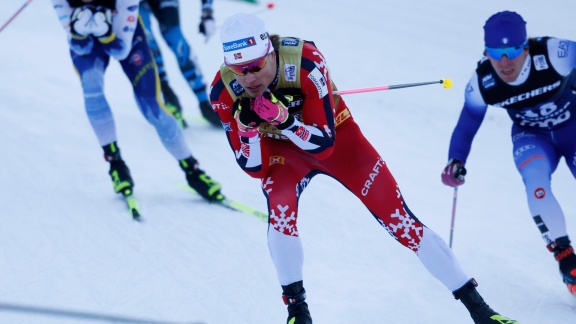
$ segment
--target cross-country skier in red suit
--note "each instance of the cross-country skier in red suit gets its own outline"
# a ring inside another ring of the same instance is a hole
[[[225,126],[226,134],[240,168],[253,177],[259,178],[269,207],[268,245],[283,292],[283,298],[288,307],[288,323],[312,323],[303,283],[303,250],[297,226],[299,197],[315,175],[324,174],[337,180],[361,200],[378,222],[399,242],[414,252],[428,271],[445,285],[467,307],[475,323],[493,324],[502,323],[517,323],[498,314],[486,304],[476,289],[476,282],[462,270],[453,253],[443,240],[410,212],[399,189],[384,160],[362,134],[343,99],[332,93],[336,88],[331,79],[324,56],[313,43],[296,38],[280,38],[277,34],[269,37],[262,20],[253,15],[239,14],[228,18],[221,28],[221,37],[224,53],[224,61],[212,84],[210,98],[213,106]]]

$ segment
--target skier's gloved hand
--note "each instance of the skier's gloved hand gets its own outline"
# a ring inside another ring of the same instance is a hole
[[[289,99],[277,90],[272,93],[267,91],[262,95],[256,97],[254,105],[254,110],[259,117],[278,127],[279,129],[283,129],[283,125],[288,126],[292,124],[294,117],[290,115],[288,107],[290,106]]]
[[[201,21],[199,25],[199,32],[205,36],[205,42],[208,42],[211,37],[215,34],[216,28],[215,20],[214,20],[212,15],[213,11],[209,8],[206,8],[202,10]]]
[[[93,16],[92,35],[98,38],[100,42],[104,43],[108,43],[114,39],[115,35],[112,28],[112,10],[106,7],[98,6],[93,9]]]
[[[465,176],[467,172],[462,162],[456,159],[451,159],[446,166],[443,171],[441,177],[443,183],[448,186],[453,187],[457,187],[465,183]]]
[[[254,99],[247,98],[243,98],[238,100],[234,103],[232,113],[237,123],[238,127],[238,134],[243,137],[253,138],[258,135],[258,128],[261,122],[265,122],[253,111]]]
[[[92,29],[92,24],[91,22],[93,15],[91,8],[91,6],[82,6],[74,9],[72,13],[70,22],[71,32],[72,38],[77,39],[84,39],[91,33]]]

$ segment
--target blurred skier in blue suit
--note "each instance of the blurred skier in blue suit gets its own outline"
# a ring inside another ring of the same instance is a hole
[[[93,129],[104,152],[105,160],[110,163],[109,175],[112,179],[115,192],[128,196],[132,194],[134,184],[129,170],[121,155],[117,142],[116,126],[111,110],[104,93],[104,75],[111,57],[117,59],[133,87],[134,95],[140,111],[149,123],[154,126],[164,146],[177,161],[185,173],[188,184],[208,201],[220,201],[225,198],[220,192],[221,186],[205,174],[198,162],[192,155],[177,121],[166,110],[160,98],[159,78],[138,13],[138,0],[52,0],[54,8],[68,36],[71,57],[82,84],[86,111]]]
[[[555,256],[564,282],[572,294],[576,294],[576,257],[567,232],[565,216],[551,189],[551,178],[563,156],[571,173],[576,176],[576,43],[568,40],[549,37],[528,38],[524,19],[517,12],[503,11],[495,14],[488,19],[484,27],[485,35],[485,52],[466,88],[464,106],[451,138],[448,157],[449,161],[442,174],[442,182],[452,188],[464,184],[465,166],[473,139],[483,120],[489,105],[505,109],[513,122],[511,134],[514,162],[524,182],[529,210],[549,250]]]
[[[150,47],[157,65],[161,83],[161,88],[166,106],[177,119],[183,129],[188,125],[182,115],[182,107],[176,95],[169,84],[161,52],[153,34],[150,21],[152,14],[156,18],[162,36],[176,57],[180,69],[183,76],[198,100],[202,116],[213,125],[221,128],[221,124],[208,99],[206,87],[197,59],[181,31],[179,16],[179,0],[140,0],[140,14],[142,18]],[[207,41],[214,33],[216,29],[215,22],[213,18],[212,0],[201,0],[201,12],[199,32],[205,35]]]

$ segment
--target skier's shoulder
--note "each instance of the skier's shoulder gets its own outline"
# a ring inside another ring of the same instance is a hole
[[[277,35],[271,35],[271,40],[275,45],[275,46],[278,51],[279,55],[283,58],[290,60],[290,57],[296,60],[318,60],[319,57],[323,59],[322,53],[321,52],[313,41],[301,39],[301,38],[290,36],[284,37],[280,37]]]
[[[542,48],[543,48],[541,52],[547,56],[553,68],[561,75],[568,75],[572,70],[576,68],[576,42],[570,40],[552,37],[545,37],[540,43]]]

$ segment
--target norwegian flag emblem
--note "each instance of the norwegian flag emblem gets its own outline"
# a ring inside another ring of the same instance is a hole
[[[234,57],[236,60],[241,59],[242,59],[242,55],[239,51],[238,53],[236,53],[235,52]]]

